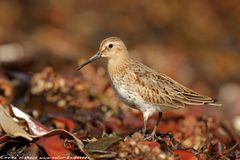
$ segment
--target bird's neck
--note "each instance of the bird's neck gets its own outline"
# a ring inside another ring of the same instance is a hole
[[[110,75],[111,77],[111,75],[118,74],[128,68],[131,63],[131,59],[130,59],[129,55],[125,55],[120,57],[115,57],[108,60],[108,71]]]

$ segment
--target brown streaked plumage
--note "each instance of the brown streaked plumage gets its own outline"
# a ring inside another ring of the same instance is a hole
[[[145,134],[148,117],[157,112],[159,113],[159,117],[156,124],[151,136],[155,135],[155,132],[163,111],[171,109],[183,108],[187,105],[210,105],[221,106],[221,104],[217,104],[215,100],[210,97],[202,95],[184,86],[167,76],[156,71],[137,61],[130,58],[126,47],[124,43],[119,38],[115,37],[111,37],[106,39],[101,42],[99,50],[96,54],[87,61],[81,65],[78,69],[80,69],[87,64],[99,58],[104,57],[108,59],[108,72],[113,86],[118,95],[128,104],[141,111],[142,111],[144,119],[144,126],[143,131]]]

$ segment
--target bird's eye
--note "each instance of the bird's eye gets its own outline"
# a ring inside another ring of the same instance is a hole
[[[110,48],[114,47],[112,46],[114,45],[110,43],[108,46]]]

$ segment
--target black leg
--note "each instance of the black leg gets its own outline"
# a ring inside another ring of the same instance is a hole
[[[151,134],[153,136],[155,136],[157,128],[162,117],[162,112],[158,112],[158,117],[155,125],[153,130]]]

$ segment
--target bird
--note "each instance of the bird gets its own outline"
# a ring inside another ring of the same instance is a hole
[[[186,87],[168,76],[153,69],[145,65],[139,61],[132,59],[129,54],[127,47],[121,39],[117,37],[110,37],[103,40],[100,44],[98,52],[86,61],[79,65],[78,70],[82,68],[86,65],[98,59],[103,58],[107,59],[107,67],[108,73],[112,86],[119,97],[127,104],[131,107],[138,110],[142,112],[143,116],[144,124],[142,132],[145,135],[147,128],[147,124],[148,118],[154,114],[154,113],[158,113],[158,117],[150,137],[154,137],[159,123],[162,116],[162,112],[169,110],[183,108],[189,105],[204,105],[221,106],[221,104],[211,97],[202,95]]]

